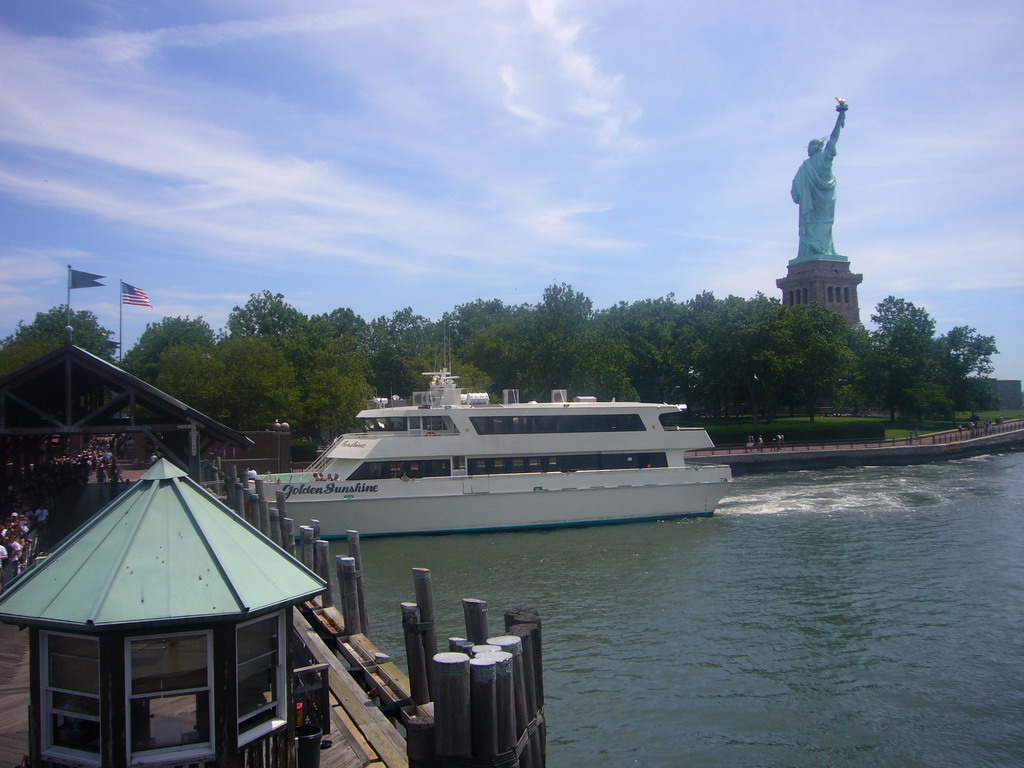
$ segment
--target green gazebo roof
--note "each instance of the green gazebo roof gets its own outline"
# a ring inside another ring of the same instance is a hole
[[[324,581],[275,545],[166,460],[162,460],[142,476],[138,482],[72,533],[48,558],[38,561],[0,597],[0,619],[9,623],[107,628],[141,623],[234,620],[280,606],[297,603],[324,590]]]

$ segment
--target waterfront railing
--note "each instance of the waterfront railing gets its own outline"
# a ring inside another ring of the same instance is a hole
[[[745,444],[730,444],[687,452],[689,456],[730,455],[756,453],[814,451],[935,445],[962,442],[1010,432],[1024,430],[1024,419],[1019,418],[995,423],[963,426],[959,428],[924,434],[913,434],[902,437],[881,439],[851,439],[789,442],[785,440],[781,443],[771,440],[749,447]]]

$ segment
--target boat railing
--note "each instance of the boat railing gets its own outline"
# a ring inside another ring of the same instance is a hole
[[[338,437],[332,442],[329,448],[321,452],[317,458],[306,468],[305,472],[314,472],[324,470],[331,460],[330,455],[333,448],[342,440],[351,435],[346,434]]]

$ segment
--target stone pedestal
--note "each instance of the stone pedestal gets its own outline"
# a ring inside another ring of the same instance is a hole
[[[777,287],[782,290],[782,303],[788,306],[813,303],[825,305],[843,316],[853,328],[862,329],[864,325],[860,322],[857,287],[863,280],[863,274],[851,273],[849,261],[812,260],[789,264],[787,276],[776,281]]]

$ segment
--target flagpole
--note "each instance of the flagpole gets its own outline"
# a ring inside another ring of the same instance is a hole
[[[67,302],[66,300],[67,316],[66,327],[70,327],[71,321],[71,314],[70,295],[72,280],[72,269],[71,265],[67,265],[68,272],[67,279]],[[68,333],[68,341],[70,344],[70,333]]]
[[[118,299],[119,303],[119,333],[118,337],[119,345],[119,354],[118,358],[120,364],[123,358],[123,308],[124,304],[123,300],[124,290],[124,285],[123,280],[119,279],[119,295]]]

